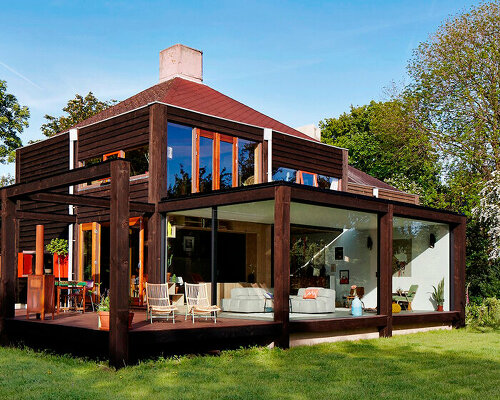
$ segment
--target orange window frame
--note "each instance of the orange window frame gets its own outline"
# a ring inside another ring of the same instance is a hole
[[[238,142],[237,137],[234,137],[214,132],[207,131],[195,128],[195,141],[194,168],[195,192],[199,192],[199,179],[200,157],[200,138],[203,137],[212,139],[212,190],[220,190],[220,142],[232,143],[232,187],[237,187],[238,183]]]
[[[105,161],[110,157],[114,155],[117,155],[117,158],[125,158],[125,151],[121,150],[120,150],[118,151],[117,151],[109,153],[103,155],[103,161]]]
[[[303,174],[308,174],[313,176],[313,185],[314,187],[318,187],[318,183],[317,174],[315,173],[310,172],[301,170],[298,170],[296,176],[296,183],[300,184],[304,184],[304,181]]]

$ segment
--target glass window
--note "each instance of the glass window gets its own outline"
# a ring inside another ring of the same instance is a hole
[[[149,169],[149,146],[148,145],[142,147],[130,150],[125,151],[125,158],[131,161],[130,168],[131,168],[130,175],[134,176],[147,174]]]
[[[220,189],[225,189],[233,187],[233,144],[231,140],[231,142],[225,141],[221,139],[220,144]]]
[[[434,287],[438,288],[441,281],[444,285],[442,303],[444,310],[449,311],[450,305],[449,273],[450,269],[449,248],[450,244],[449,237],[449,226],[445,224],[398,217],[394,217],[393,222],[393,276],[392,280],[393,300],[401,305],[403,310],[424,311],[435,311],[441,302],[433,298]]]
[[[273,180],[275,181],[296,182],[296,176],[297,172],[296,170],[282,167],[280,167],[276,169],[273,169]]]
[[[169,197],[183,196],[191,193],[192,165],[192,128],[172,123],[168,123],[168,131],[167,166],[167,187]]]
[[[238,138],[238,186],[244,186],[251,185],[257,183],[257,166],[256,164],[257,160],[256,153],[258,150],[258,144],[252,141]]]
[[[330,177],[323,175],[319,175],[318,173],[317,178],[318,187],[319,187],[323,189],[338,190],[339,179],[337,178]]]
[[[351,317],[350,308],[356,294],[362,302],[363,316],[377,313],[378,223],[376,214],[292,202],[290,212],[291,227],[290,234],[290,269],[291,319],[299,318],[305,314],[313,318]],[[306,288],[319,288],[328,289],[317,294],[322,298],[317,302],[303,302]]]
[[[200,136],[199,141],[199,181],[198,185],[199,189],[199,192],[208,192],[212,190],[213,161],[213,139],[210,137]]]
[[[299,183],[304,185],[317,187],[317,181],[316,174],[311,173],[302,171],[298,171],[297,176],[297,183]]]

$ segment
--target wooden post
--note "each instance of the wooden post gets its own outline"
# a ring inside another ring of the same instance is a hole
[[[167,195],[167,184],[166,180],[167,174],[167,110],[166,106],[159,104],[154,104],[150,106],[149,122],[149,151],[150,155],[149,170],[149,185],[148,202],[157,205],[160,200]],[[148,220],[148,280],[152,283],[160,283],[164,279],[161,275],[161,217],[157,209]]]
[[[342,178],[340,179],[338,191],[339,190],[346,192],[348,191],[348,150],[343,148],[342,153]]]
[[[111,192],[110,215],[110,325],[109,342],[110,364],[119,369],[128,363],[128,331],[129,297],[130,280],[129,269],[129,207],[130,195],[129,188],[130,166],[128,161],[116,160],[111,162]]]
[[[143,304],[143,299],[144,277],[144,220],[142,216],[139,221],[140,225],[139,238],[139,291],[139,305],[142,306]]]
[[[389,205],[388,212],[379,216],[378,239],[378,255],[379,259],[378,266],[378,307],[380,315],[387,315],[387,325],[384,327],[380,327],[379,332],[380,337],[388,337],[392,336],[392,264],[393,242],[393,205]]]
[[[453,261],[453,284],[452,299],[453,303],[450,302],[450,310],[459,311],[460,313],[459,320],[454,323],[456,327],[465,327],[465,284],[466,240],[466,217],[462,217],[462,222],[454,227],[451,233],[453,246],[452,248],[453,254],[451,254]]]
[[[217,241],[218,237],[218,221],[217,206],[212,207],[211,232],[211,301],[212,305],[217,305],[217,249],[218,245]]]
[[[43,275],[44,271],[43,272],[44,260],[44,225],[36,225],[36,256],[35,263],[36,261],[35,275]]]
[[[285,349],[289,347],[289,304],[290,282],[290,210],[291,188],[287,186],[278,186],[275,190],[274,240],[274,320],[282,324],[280,337],[275,341],[275,345]]]
[[[13,318],[15,315],[15,290],[17,262],[16,257],[17,255],[15,243],[16,232],[15,227],[15,213],[16,203],[7,197],[6,191],[2,189],[1,196],[2,205],[1,216],[2,220],[1,229],[1,263],[0,296],[0,343],[4,344],[7,342],[5,322],[5,318]]]

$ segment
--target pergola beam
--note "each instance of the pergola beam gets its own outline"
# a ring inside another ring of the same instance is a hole
[[[77,168],[64,173],[55,175],[32,182],[16,184],[5,188],[8,198],[15,198],[48,190],[62,188],[86,182],[92,180],[107,178],[110,176],[111,164],[117,160],[113,160],[86,167]]]
[[[32,195],[23,196],[23,200],[30,200],[34,201],[70,205],[92,207],[110,209],[110,199],[87,196],[66,194],[52,193],[37,193]],[[155,210],[154,204],[132,201],[130,203],[130,211],[149,213],[153,213]]]
[[[66,215],[62,214],[52,213],[53,214],[36,212],[20,211],[16,211],[16,219],[26,219],[33,220],[48,221],[70,223],[76,223],[76,216],[67,214]]]

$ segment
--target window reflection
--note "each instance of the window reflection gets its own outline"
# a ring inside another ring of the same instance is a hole
[[[238,186],[244,186],[251,185],[257,183],[256,158],[257,160],[256,153],[259,145],[255,142],[238,138]]]
[[[186,195],[191,193],[191,189],[192,153],[192,128],[172,123],[168,123],[168,131],[167,166],[167,184],[168,196],[171,197]]]

